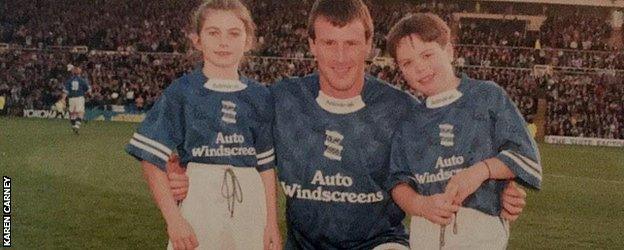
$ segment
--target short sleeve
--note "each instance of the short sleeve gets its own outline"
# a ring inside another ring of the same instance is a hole
[[[174,149],[184,142],[184,130],[183,109],[181,97],[181,93],[176,93],[175,84],[167,88],[151,109],[147,114],[145,119],[134,134],[125,148],[128,153],[138,159],[147,161],[157,166],[164,171],[166,170],[166,164]]]
[[[494,144],[499,153],[496,157],[507,165],[516,176],[517,181],[525,186],[537,189],[541,189],[542,173],[542,169],[538,149],[535,142],[531,137],[525,125],[525,121],[515,105],[502,89],[495,94],[496,102],[492,116],[494,120]]]

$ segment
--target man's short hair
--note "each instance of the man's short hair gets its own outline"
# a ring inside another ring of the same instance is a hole
[[[391,28],[387,36],[387,49],[391,56],[396,60],[396,51],[400,40],[405,37],[416,35],[424,42],[429,42],[436,41],[441,47],[445,47],[450,41],[450,29],[446,22],[436,15],[431,13],[417,13],[415,14],[411,14],[403,18]]]
[[[366,40],[370,39],[373,35],[374,31],[374,27],[370,13],[367,7],[362,0],[317,0],[313,5],[308,21],[308,35],[313,41],[316,37],[314,26],[314,22],[320,17],[325,18],[332,23],[333,26],[343,27],[355,20],[361,20],[365,30],[365,36]]]

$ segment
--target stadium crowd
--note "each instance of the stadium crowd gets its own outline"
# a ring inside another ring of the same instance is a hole
[[[68,63],[73,63],[80,66],[87,75],[92,88],[91,93],[87,100],[87,107],[97,107],[106,108],[111,105],[131,105],[141,111],[149,108],[161,94],[163,89],[174,79],[191,70],[197,66],[194,57],[176,54],[146,54],[130,53],[126,54],[105,52],[82,54],[74,54],[66,51],[44,52],[37,50],[24,51],[16,50],[0,55],[0,93],[7,98],[7,107],[12,107],[16,115],[23,109],[46,109],[55,104],[61,95],[64,82],[68,76],[67,67]],[[302,76],[312,72],[313,60],[281,60],[262,57],[249,57],[244,61],[243,74],[264,83],[270,83],[289,76]]]
[[[185,52],[189,48],[183,27],[188,21],[189,13],[199,0],[189,1],[170,1],[160,0],[145,2],[131,2],[121,0],[85,2],[59,1],[16,0],[7,2],[0,6],[4,14],[0,19],[0,42],[18,44],[28,48],[41,48],[49,46],[64,46],[85,45],[91,49],[102,50],[157,52]],[[571,7],[552,6],[550,10],[537,10],[534,5],[503,4],[491,5],[484,4],[484,8],[478,12],[490,11],[494,13],[543,15],[547,17],[539,32],[527,31],[526,22],[513,20],[503,22],[483,19],[462,20],[459,24],[458,43],[466,44],[533,47],[539,37],[543,47],[583,50],[613,50],[606,42],[611,33],[607,9],[592,8],[588,10]],[[309,57],[305,45],[306,15],[313,1],[289,1],[249,0],[248,3],[258,25],[259,43],[261,49],[257,50],[257,55],[290,57]],[[430,11],[453,23],[452,13],[463,12],[474,12],[478,1],[425,1],[418,3],[403,0],[389,1],[376,1],[368,0],[376,29],[375,48],[381,50],[385,48],[384,36],[392,25],[407,13]],[[491,6],[506,6],[497,9]]]
[[[109,1],[100,0],[92,1],[55,1],[18,0],[7,1],[0,5],[3,14],[0,18],[2,42],[13,43],[29,48],[42,48],[48,46],[64,46],[85,45],[91,49],[108,50],[153,51],[169,52],[186,50],[185,36],[181,29],[187,22],[186,16],[197,1],[125,1],[121,0]],[[181,10],[179,12],[170,10]]]
[[[67,64],[73,63],[82,67],[92,85],[92,92],[87,101],[87,107],[109,109],[113,105],[127,105],[140,112],[150,108],[170,81],[195,67],[183,29],[188,13],[197,1],[167,1],[129,2],[120,0],[85,2],[17,0],[0,4],[0,10],[8,15],[0,16],[0,42],[22,45],[22,49],[10,49],[0,54],[0,93],[5,102],[3,112],[19,115],[22,109],[48,109],[56,103],[62,92],[62,85],[68,76]],[[497,21],[476,20],[457,24],[456,70],[475,78],[492,80],[505,88],[527,120],[531,120],[536,112],[538,98],[547,97],[546,133],[552,135],[612,138],[624,139],[624,84],[621,71],[615,78],[616,71],[624,70],[624,52],[612,50],[605,42],[611,31],[603,16],[589,16],[581,11],[573,11],[568,15],[558,15],[544,7],[511,6],[498,8],[485,4],[481,6],[472,2],[430,1],[418,5],[398,0],[389,4],[373,1],[369,4],[375,22],[374,55],[383,55],[388,28],[409,12],[432,11],[451,22],[453,13],[465,11],[509,13],[544,14],[548,17],[539,32],[529,32],[520,21]],[[246,59],[242,68],[245,75],[268,84],[286,77],[310,74],[315,66],[307,47],[306,17],[312,1],[283,1],[253,0],[248,2],[258,25],[258,40],[256,48]],[[394,67],[371,64],[368,69],[369,73],[405,89],[401,76]],[[550,65],[557,71],[551,76],[534,76],[531,69],[536,65]],[[72,53],[63,46],[84,45],[92,50],[86,54]],[[535,42],[539,37],[542,49],[536,48]]]
[[[507,67],[530,68],[536,65],[551,65],[552,67],[570,69],[615,69],[620,70],[624,69],[624,53],[620,51],[613,53],[598,51],[577,51],[562,49],[540,49],[521,47],[510,47],[490,46],[456,45],[458,65],[462,65],[502,67]]]
[[[473,19],[460,24],[459,43],[464,44],[499,46],[534,47],[539,38],[539,46],[544,47],[577,50],[612,51],[615,49],[609,45],[607,41],[611,35],[612,29],[608,22],[609,18],[605,11],[599,11],[588,13],[573,10],[571,13],[561,15],[561,11],[547,13],[545,22],[541,26],[539,31],[532,31],[527,29],[526,21],[520,20],[506,20],[506,21],[482,19]]]
[[[576,76],[568,75],[555,75],[548,83],[548,101],[546,133],[552,135],[607,138],[612,139],[624,139],[624,84],[621,76],[616,77],[591,75]]]

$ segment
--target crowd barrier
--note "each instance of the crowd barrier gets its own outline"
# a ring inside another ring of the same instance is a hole
[[[90,109],[86,109],[84,119],[88,121],[110,121],[131,122],[138,123],[142,122],[145,117],[145,113],[131,112],[126,112],[120,109],[114,110]],[[69,119],[69,113],[66,111],[49,110],[45,110],[23,109],[23,117],[30,118],[53,119]]]

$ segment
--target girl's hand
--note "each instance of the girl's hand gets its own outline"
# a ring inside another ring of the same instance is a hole
[[[187,220],[180,216],[172,220],[167,223],[167,231],[169,238],[172,243],[175,250],[191,250],[197,248],[199,245],[193,229],[187,221]]]

